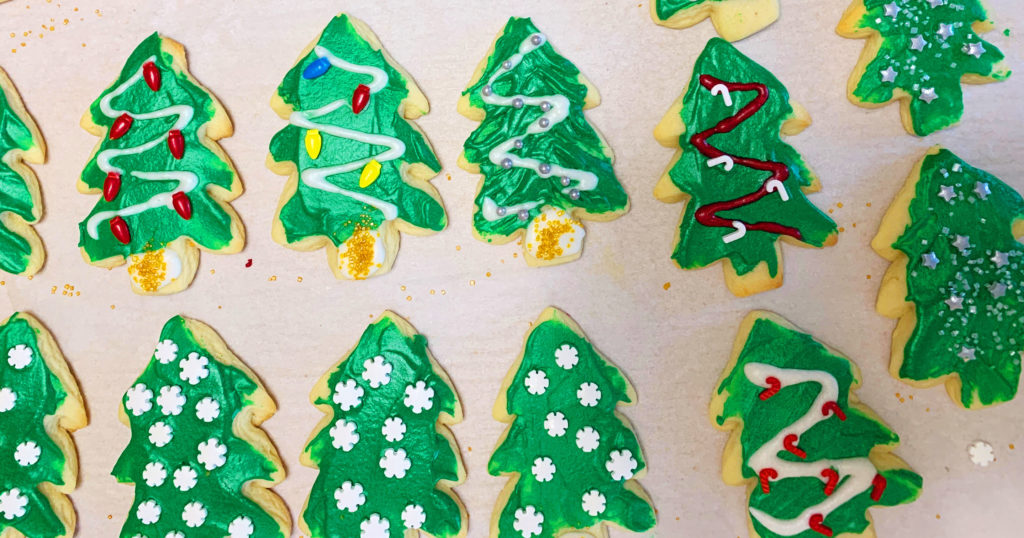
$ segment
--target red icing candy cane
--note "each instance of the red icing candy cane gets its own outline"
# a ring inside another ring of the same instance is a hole
[[[835,469],[827,468],[821,471],[821,476],[827,480],[824,490],[825,495],[828,496],[832,495],[839,481],[839,474]]]
[[[809,519],[809,528],[825,536],[829,537],[833,536],[833,532],[831,528],[825,526],[823,522],[824,518],[823,514],[812,514]]]
[[[822,412],[823,416],[828,416],[830,412],[834,413],[842,421],[846,421],[846,414],[838,404],[837,402],[831,401],[825,403],[822,407]]]
[[[764,401],[772,397],[780,391],[781,387],[781,381],[777,378],[773,376],[769,376],[764,381],[770,386],[765,389],[759,394],[759,398]]]
[[[766,494],[770,493],[770,486],[769,481],[778,478],[778,473],[775,469],[769,468],[763,468],[759,473],[760,483],[762,492]]]
[[[797,446],[798,436],[795,434],[789,434],[784,438],[783,443],[784,448],[789,452],[802,459],[806,459],[807,455],[805,451]]]

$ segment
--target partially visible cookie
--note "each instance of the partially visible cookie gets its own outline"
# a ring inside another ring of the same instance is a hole
[[[774,23],[779,17],[779,0],[651,0],[650,4],[651,16],[657,24],[673,28],[685,28],[696,24],[709,17],[717,31],[725,40],[738,41],[755,33]]]
[[[45,255],[42,243],[32,225],[40,220],[43,212],[39,185],[35,173],[24,163],[41,164],[45,161],[46,148],[41,133],[26,109],[7,74],[0,67],[0,194],[0,269],[13,274],[31,276],[39,270],[44,262]]]
[[[38,320],[26,313],[15,313],[0,326],[0,399],[0,537],[69,537],[75,535],[76,513],[67,495],[76,488],[79,473],[77,455],[70,433],[87,425],[87,416],[77,383],[54,339]]]
[[[1021,358],[1024,351],[1024,247],[1019,240],[1024,234],[1024,197],[991,174],[970,165],[945,148],[934,147],[917,163],[886,213],[871,246],[892,263],[882,280],[876,308],[882,314],[899,320],[892,337],[890,371],[897,379],[922,388],[944,383],[951,398],[965,408],[978,408],[1009,401],[1018,393],[1021,374]]]

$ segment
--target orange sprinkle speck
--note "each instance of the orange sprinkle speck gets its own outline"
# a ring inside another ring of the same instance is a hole
[[[831,208],[829,208],[828,211],[829,214],[831,214],[835,211]]]
[[[440,293],[442,294],[440,295],[446,295],[446,290],[442,289]]]
[[[412,299],[411,295],[407,296],[406,299],[407,301],[411,301]]]
[[[461,251],[461,245],[456,245],[455,250],[457,251]]]
[[[489,271],[485,273],[486,278],[487,277],[491,277],[492,275],[493,274]]]
[[[938,520],[941,519],[941,515],[940,514],[936,514],[935,518]]]
[[[300,283],[303,281],[303,277],[301,276],[297,276],[297,282],[301,282]]]
[[[215,274],[215,269],[211,269],[210,272],[211,275]]]
[[[273,275],[268,278],[268,281],[275,281],[277,280],[277,276],[275,275]]]
[[[402,291],[406,291],[406,289],[407,289],[405,285],[401,285],[403,286],[400,286],[400,290]]]
[[[1012,443],[1011,443],[1008,445],[1010,450],[1014,450],[1015,449],[1015,445]]]
[[[866,205],[866,207],[870,207],[872,206],[871,202],[867,202]]]
[[[844,227],[840,227],[839,226],[838,231],[841,233],[845,231],[845,228]]]
[[[436,291],[437,290],[432,289],[429,291],[430,295],[435,295]]]
[[[117,307],[113,304],[111,304],[110,307],[111,310],[113,310]]]
[[[872,278],[872,275],[868,274],[867,276],[866,274],[866,279],[869,280]]]
[[[662,287],[663,287],[664,290],[669,290],[671,286],[671,282],[665,282]]]

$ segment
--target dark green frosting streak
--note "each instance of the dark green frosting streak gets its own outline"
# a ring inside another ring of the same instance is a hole
[[[707,2],[720,2],[723,0],[653,0],[655,3],[655,7],[658,18],[662,20],[667,20],[679,12]]]
[[[10,212],[31,223],[37,219],[32,212],[39,209],[34,206],[25,178],[10,166],[15,151],[28,151],[38,146],[30,130],[14,112],[6,94],[0,88],[0,212]],[[0,269],[13,274],[19,274],[25,271],[32,253],[30,244],[22,236],[17,234],[0,221]]]

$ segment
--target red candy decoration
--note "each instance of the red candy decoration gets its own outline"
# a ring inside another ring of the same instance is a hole
[[[771,376],[767,377],[765,381],[769,386],[768,388],[764,390],[759,394],[759,398],[763,401],[768,399],[778,393],[781,388],[781,382],[778,378]]]
[[[831,468],[828,468],[821,471],[821,476],[827,480],[824,490],[825,495],[828,496],[832,495],[839,481],[839,475],[837,471]]]
[[[115,120],[109,131],[109,139],[113,140],[121,138],[129,130],[132,125],[134,120],[128,113],[124,113]]]
[[[833,537],[833,530],[823,524],[824,516],[821,514],[812,514],[809,519],[809,528],[827,537]]]
[[[834,413],[841,421],[846,421],[846,415],[837,402],[831,401],[825,403],[822,407],[823,416],[828,416],[830,412]]]
[[[183,157],[184,149],[184,139],[180,130],[174,129],[169,132],[167,140],[169,150],[176,159],[180,159]]]
[[[121,216],[114,216],[109,222],[110,227],[113,234],[120,242],[127,244],[130,242],[131,236],[130,231],[127,224]]]
[[[352,109],[354,113],[358,114],[367,106],[370,96],[370,90],[365,84],[359,84],[353,92],[352,101]]]
[[[183,219],[188,220],[192,217],[192,207],[190,199],[184,192],[179,191],[172,195],[172,204],[175,210]]]
[[[104,182],[103,189],[103,196],[106,201],[110,202],[116,197],[119,192],[121,185],[121,176],[118,172],[110,171],[108,174]]]
[[[797,446],[798,436],[795,434],[788,434],[783,441],[783,445],[786,450],[801,459],[806,459],[807,455],[806,452]]]
[[[160,89],[161,85],[161,74],[154,62],[150,61],[145,63],[142,69],[143,73],[143,77],[146,83],[152,91],[156,91]]]
[[[887,485],[887,481],[886,478],[879,474],[876,474],[872,481],[872,490],[870,496],[873,501],[879,501]]]
[[[770,486],[769,481],[778,478],[778,473],[775,469],[769,468],[763,468],[759,473],[760,483],[762,492],[766,494],[770,493]]]

